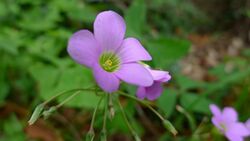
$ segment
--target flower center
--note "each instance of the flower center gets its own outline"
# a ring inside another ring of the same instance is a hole
[[[227,130],[226,125],[223,123],[221,123],[219,124],[223,131],[226,132]]]
[[[105,71],[109,72],[113,72],[119,69],[120,65],[120,59],[115,53],[111,52],[106,52],[102,54],[99,59],[99,62],[101,66]]]

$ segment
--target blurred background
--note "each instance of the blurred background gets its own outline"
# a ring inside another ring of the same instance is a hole
[[[98,13],[105,10],[113,10],[124,16],[127,26],[126,36],[137,37],[154,58],[149,63],[152,67],[169,71],[173,78],[165,87],[164,92],[160,98],[151,104],[165,117],[170,120],[180,133],[175,137],[165,130],[159,119],[145,107],[131,100],[121,97],[122,104],[129,118],[130,122],[144,141],[222,141],[226,140],[214,127],[210,122],[211,114],[207,105],[214,103],[221,107],[232,106],[238,111],[240,120],[245,122],[250,116],[250,30],[250,0],[117,0],[0,0],[0,141],[82,141],[89,128],[93,110],[99,98],[91,93],[83,92],[67,103],[47,120],[41,118],[33,126],[28,126],[27,122],[32,112],[37,105],[59,92],[75,88],[85,88],[94,84],[91,71],[73,62],[66,51],[67,43],[70,36],[78,30],[83,29],[93,30],[93,21]],[[133,140],[120,112],[116,109],[116,115],[112,121],[108,121],[108,141],[129,141]],[[102,124],[103,115],[99,111],[95,124],[96,140],[100,140],[99,135]],[[136,87],[122,84],[121,89],[134,96]],[[55,104],[65,99],[62,97],[53,102]]]

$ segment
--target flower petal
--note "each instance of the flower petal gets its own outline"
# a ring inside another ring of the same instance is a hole
[[[248,129],[250,133],[250,119],[248,119],[245,123],[245,125]]]
[[[142,100],[143,99],[146,97],[146,91],[145,87],[138,87],[136,94],[137,97]]]
[[[116,13],[112,11],[106,11],[99,13],[96,18],[94,24],[94,34],[96,39],[100,44],[104,51],[111,50],[116,50],[121,44],[124,38],[125,34],[126,27],[124,19],[119,15]]]
[[[146,96],[148,100],[155,100],[156,99],[162,94],[163,90],[162,83],[160,82],[154,82],[152,86],[148,87],[146,87]]]
[[[212,122],[220,131],[224,133],[225,131],[226,130],[222,127],[221,123],[223,123],[220,119],[216,117],[212,117]]]
[[[217,116],[221,117],[221,112],[219,108],[214,104],[210,104],[209,107],[211,111],[214,116],[219,117]]]
[[[123,63],[134,62],[142,60],[144,61],[148,60],[152,60],[152,57],[150,55],[141,44],[137,39],[133,38],[128,38],[124,40],[121,46],[117,52],[119,56],[120,56]]]
[[[114,74],[107,72],[101,68],[99,64],[95,64],[93,68],[93,70],[94,76],[96,80],[98,85],[105,91],[110,93],[118,90],[119,86],[119,80]]]
[[[226,135],[230,140],[234,140],[236,141],[236,139],[239,139],[244,137],[249,136],[249,132],[247,128],[245,127],[243,123],[237,122],[235,123],[230,123],[230,125],[228,125]]]
[[[85,65],[88,67],[92,67],[93,63],[96,62],[97,62],[98,56],[99,54],[97,41],[95,39],[92,33],[87,30],[80,30],[72,35],[72,36],[69,40],[67,50],[69,54],[74,60],[80,64]]]
[[[244,138],[243,137],[236,134],[231,134],[227,132],[226,133],[226,137],[231,141],[244,141]]]
[[[230,123],[230,122],[234,122],[238,120],[238,116],[237,113],[234,108],[229,107],[225,107],[222,112],[222,114],[225,120]]]
[[[128,83],[141,86],[151,86],[153,84],[153,80],[152,76],[147,69],[140,64],[136,63],[130,63],[126,64],[122,64],[120,69],[114,73],[114,74],[122,80]]]
[[[171,79],[171,75],[170,77],[169,72],[165,71],[155,70],[150,70],[150,71],[152,75],[154,80],[157,81],[162,82],[166,82],[170,80]]]

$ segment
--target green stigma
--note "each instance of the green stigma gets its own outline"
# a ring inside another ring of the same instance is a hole
[[[102,54],[99,59],[99,62],[101,66],[105,71],[109,72],[113,72],[119,69],[120,65],[120,59],[115,53],[111,52],[106,52]]]
[[[225,125],[226,124],[221,123],[219,124],[224,131],[228,130],[227,129]]]

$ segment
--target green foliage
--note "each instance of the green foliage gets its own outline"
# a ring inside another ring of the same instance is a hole
[[[145,31],[146,14],[146,6],[144,2],[143,1],[145,0],[135,0],[127,10],[126,9],[125,15],[125,19],[127,26],[127,36],[138,37],[142,37],[143,33],[144,29]]]
[[[5,120],[5,121],[1,123],[3,128],[0,130],[3,131],[4,135],[5,136],[0,136],[0,141],[7,141],[5,140],[12,141],[22,141],[26,140],[26,137],[24,133],[23,132],[23,127],[22,123],[20,123],[15,115],[11,115],[13,116],[9,116],[11,117]]]
[[[39,102],[47,100],[56,94],[66,90],[77,88],[87,88],[95,85],[91,70],[75,63],[69,56],[66,50],[68,40],[72,33],[80,29],[88,29],[92,31],[93,22],[96,16],[100,11],[112,9],[124,15],[127,26],[126,36],[137,37],[152,55],[153,59],[150,63],[154,68],[168,70],[172,76],[172,80],[169,82],[170,86],[165,87],[164,91],[160,98],[151,104],[159,108],[159,112],[176,125],[181,134],[175,140],[189,140],[194,133],[194,127],[198,127],[200,123],[200,116],[209,116],[210,112],[207,106],[211,103],[217,103],[221,106],[225,104],[222,98],[226,96],[234,96],[231,91],[233,86],[238,86],[237,94],[230,104],[235,105],[241,113],[246,113],[248,104],[241,104],[249,101],[249,83],[250,71],[249,67],[250,55],[250,49],[243,49],[242,53],[242,57],[225,58],[224,62],[208,70],[208,74],[215,77],[215,81],[207,82],[194,80],[180,73],[178,61],[184,57],[189,53],[191,42],[183,38],[188,33],[197,29],[198,27],[209,26],[210,22],[206,15],[193,5],[192,1],[180,0],[157,0],[147,1],[143,0],[103,2],[99,1],[67,0],[52,0],[48,1],[40,0],[0,0],[0,61],[0,106],[4,108],[10,102],[17,103],[25,107],[29,110],[34,108],[33,106]],[[26,136],[23,130],[29,117],[24,117],[18,118],[12,115],[0,119],[0,141],[20,141],[27,140]],[[85,91],[78,94],[64,105],[65,107],[74,108],[93,109],[100,98],[94,93]],[[137,105],[129,100],[122,99],[123,104],[129,120],[140,136],[146,133],[148,129],[144,129],[144,125],[138,119],[139,111],[135,108]],[[112,121],[108,121],[107,125],[110,132],[109,135],[116,133],[120,133],[129,134],[129,131],[120,112],[115,104],[116,115]],[[143,111],[149,122],[159,128],[163,127],[156,118],[146,111]],[[136,86],[122,85],[120,88],[134,96],[136,91]],[[96,124],[97,131],[101,129],[103,116],[100,109]],[[71,93],[58,98],[53,104],[57,104],[65,100]],[[228,61],[234,65],[234,69],[228,72],[226,69]],[[185,110],[184,114],[176,111],[176,105],[180,105]],[[172,140],[173,138],[166,133],[162,136],[162,140]],[[57,129],[62,134],[66,133],[69,138],[71,137],[66,129]],[[190,130],[183,126],[188,121],[192,129]],[[89,125],[81,125],[79,132],[86,128]],[[246,114],[239,118],[247,119],[250,114]],[[249,9],[245,13],[249,18]],[[180,31],[176,37],[176,31]],[[218,135],[212,131],[212,135]]]
[[[157,100],[157,104],[161,110],[165,113],[166,117],[169,118],[172,114],[175,108],[177,100],[177,94],[178,94],[176,90],[172,89],[168,89],[164,90],[164,91],[161,96],[162,97]]]
[[[185,55],[187,54],[190,46],[190,42],[185,40],[178,39],[172,38],[166,38],[160,37],[162,38],[155,39],[148,41],[148,46],[147,46],[149,51],[154,58],[153,59],[154,65],[158,68],[166,68],[170,65],[174,63],[179,59],[180,59]]]

